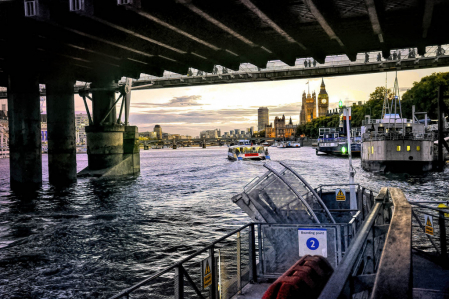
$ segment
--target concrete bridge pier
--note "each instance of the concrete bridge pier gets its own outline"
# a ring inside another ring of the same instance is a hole
[[[76,151],[76,137],[75,122],[74,99],[73,88],[75,80],[64,74],[55,73],[47,80],[46,85],[47,115],[48,149],[49,183],[55,185],[64,185],[76,182],[77,174]]]
[[[117,117],[115,105],[116,99],[115,89],[117,88],[117,84],[111,79],[107,78],[102,78],[92,83],[92,109],[93,123],[86,127],[88,162],[88,166],[77,175],[82,176],[93,176],[97,177],[136,174],[140,171],[140,156],[138,142],[138,132],[137,127],[124,125],[117,122]]]
[[[39,83],[37,73],[33,71],[32,67],[23,64],[19,62],[15,66],[14,70],[9,73],[8,80],[8,92],[10,151],[10,183],[11,189],[20,191],[39,188],[42,184],[41,127]]]

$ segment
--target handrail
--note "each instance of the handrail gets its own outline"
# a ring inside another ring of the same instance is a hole
[[[401,189],[390,187],[388,190],[394,206],[394,210],[381,257],[373,289],[371,298],[412,298],[411,286],[413,278],[412,271],[412,255],[411,251],[412,245],[412,209]]]
[[[427,205],[432,204],[442,204],[449,205],[449,201],[420,201],[416,202],[409,202],[412,208],[412,215],[415,219],[418,224],[420,229],[423,231],[430,242],[433,246],[440,260],[441,264],[445,267],[449,267],[449,258],[447,248],[447,238],[446,231],[448,224],[449,218],[447,217],[449,210],[446,205],[446,208],[436,208]],[[437,218],[438,220],[434,225],[438,225],[439,239],[439,248],[433,239],[427,232],[427,225],[422,224],[419,215],[426,215],[432,218]],[[419,249],[414,247],[415,250],[422,251]],[[422,253],[427,254],[427,251]]]
[[[303,179],[304,178],[300,175],[294,170],[284,163],[282,162],[279,163],[291,172],[306,186],[323,208],[330,219],[332,223],[336,223],[333,217],[326,206],[322,200],[318,195],[315,190],[316,189],[313,189],[307,181]]]
[[[419,203],[409,202],[409,204],[415,205],[420,207],[423,208],[424,208],[436,211],[441,212],[449,213],[449,209],[437,208],[436,208],[425,206]],[[446,203],[448,202],[444,202],[442,203]]]
[[[338,184],[321,184],[316,187],[318,188],[323,187],[336,186],[340,186],[344,185],[345,186],[349,185],[360,186],[358,183],[342,183]]]
[[[411,200],[407,201],[411,204],[439,204],[443,203],[444,204],[448,204],[449,206],[449,201],[409,201]]]
[[[114,299],[120,298],[128,294],[149,282],[150,281],[161,276],[169,271],[174,269],[174,268],[182,266],[182,264],[188,261],[198,255],[208,250],[214,246],[214,245],[235,234],[250,226],[255,224],[251,222],[237,229],[218,239],[187,257],[176,263],[143,280],[136,284],[109,298]]]
[[[367,219],[363,224],[356,238],[352,242],[351,249],[346,254],[336,272],[331,277],[320,295],[319,299],[338,298],[342,292],[352,272],[354,266],[359,257],[360,250],[362,250],[367,239],[370,231],[375,222],[383,204],[383,202],[378,199],[383,199],[387,193],[387,188],[383,187],[376,199],[376,202]]]
[[[341,183],[339,184],[322,184],[318,185],[315,189],[321,188],[322,190],[322,187],[326,187],[341,186],[355,186],[364,188],[366,190],[370,191],[374,193],[376,193],[378,192],[373,190],[362,186],[358,183]]]

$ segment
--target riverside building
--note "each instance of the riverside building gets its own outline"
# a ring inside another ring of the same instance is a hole
[[[155,132],[157,136],[157,139],[161,140],[162,138],[162,130],[160,125],[155,125],[154,130],[153,128],[153,132]]]
[[[275,117],[274,123],[275,137],[278,138],[289,138],[295,134],[296,127],[297,126],[293,125],[291,117],[288,124],[286,124],[285,120],[285,115],[281,116],[283,117]]]
[[[86,143],[87,137],[85,129],[86,126],[89,126],[89,122],[87,114],[81,113],[77,113],[79,114],[75,114],[75,119],[76,139],[76,144],[79,145],[85,145]]]
[[[318,100],[315,91],[310,94],[310,89],[306,95],[306,91],[303,92],[302,99],[300,115],[300,124],[304,124],[310,122],[317,117],[326,116],[328,111],[329,105],[329,97],[324,84],[324,79],[323,79],[320,87],[320,91],[318,95]]]
[[[269,123],[269,109],[266,107],[260,107],[258,110],[258,131],[264,130],[266,125],[270,124]]]

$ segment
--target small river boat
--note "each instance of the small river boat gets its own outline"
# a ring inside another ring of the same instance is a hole
[[[271,159],[268,153],[268,149],[261,145],[254,145],[248,140],[239,140],[236,145],[230,146],[228,150],[228,159],[233,161],[242,160],[262,160]]]
[[[278,146],[278,148],[299,148],[301,146],[300,143],[287,141],[288,142],[281,142]]]
[[[346,135],[344,132],[343,127],[338,127],[334,128],[319,128],[319,136],[316,151],[317,156],[321,153],[340,156],[348,156],[348,144]],[[360,155],[361,149],[361,135],[360,128],[354,128],[350,130],[351,134],[351,154],[354,156]]]

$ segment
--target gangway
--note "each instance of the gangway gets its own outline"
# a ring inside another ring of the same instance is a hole
[[[259,298],[269,286],[272,281],[288,268],[287,259],[275,262],[274,257],[286,257],[286,252],[272,252],[282,248],[296,259],[300,257],[287,246],[274,246],[272,236],[281,232],[284,237],[298,235],[298,228],[320,228],[341,233],[344,238],[338,239],[339,233],[333,235],[336,247],[342,252],[336,255],[337,263],[332,262],[335,273],[330,277],[319,298],[447,298],[449,282],[446,229],[449,210],[433,207],[439,202],[409,202],[400,188],[384,187],[375,198],[372,191],[359,187],[357,193],[362,195],[358,202],[361,208],[348,223],[283,224],[260,222],[251,222],[237,229],[182,260],[110,298],[128,298],[144,296],[182,298],[231,298],[242,299]],[[425,213],[437,219],[433,227],[434,236],[439,236],[425,252],[413,248],[423,243],[423,230],[418,220]],[[204,288],[200,265],[206,259],[213,260],[211,268],[214,273],[211,286]],[[314,191],[322,192],[330,186],[322,186]],[[434,258],[425,257],[426,254]]]

